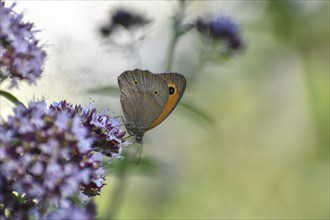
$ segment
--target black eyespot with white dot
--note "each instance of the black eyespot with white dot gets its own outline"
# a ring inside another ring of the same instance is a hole
[[[138,85],[138,81],[136,79],[134,82],[135,85]]]
[[[158,95],[158,90],[155,90],[154,93],[156,95]]]
[[[170,88],[169,86],[169,95],[173,95],[175,92],[175,88],[171,86]]]

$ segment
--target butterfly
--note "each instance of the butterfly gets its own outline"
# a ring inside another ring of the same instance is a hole
[[[143,137],[146,132],[155,127],[165,120],[174,109],[180,100],[186,88],[186,80],[183,75],[176,73],[165,73],[155,74],[147,70],[134,69],[136,70],[123,72],[118,78],[118,82],[121,94],[120,95],[120,100],[124,115],[124,123],[127,130],[130,135],[135,137],[135,142],[142,145],[143,141]]]

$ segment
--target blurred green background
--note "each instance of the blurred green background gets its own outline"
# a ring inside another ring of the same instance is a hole
[[[187,23],[208,13],[217,14],[227,14],[239,23],[246,46],[245,50],[226,60],[221,59],[206,63],[200,69],[193,82],[189,82],[182,101],[192,103],[206,114],[213,122],[208,122],[178,106],[168,119],[145,135],[141,163],[138,167],[118,160],[107,178],[107,185],[96,199],[99,218],[142,219],[329,219],[329,1],[280,1],[191,1],[187,6]],[[33,95],[38,98],[43,96],[49,102],[65,99],[76,104],[87,104],[92,100],[100,110],[107,107],[117,115],[122,114],[118,96],[92,94],[85,91],[108,85],[117,86],[116,77],[126,69],[142,68],[155,72],[164,72],[166,55],[171,35],[171,18],[178,9],[179,3],[175,1],[139,2],[92,2],[21,1],[18,7],[26,10],[26,15],[42,32],[40,36],[46,44],[49,55],[45,68],[44,77],[34,89],[24,85],[13,93],[27,102]],[[120,6],[127,7],[141,12],[155,20],[147,30],[147,36],[138,49],[140,57],[136,58],[134,53],[105,46],[97,35],[98,28],[106,19],[111,9]],[[188,75],[195,67],[198,57],[198,36],[192,31],[181,37],[176,47],[173,70]],[[9,110],[12,104],[3,102]],[[61,17],[56,16],[61,9]]]

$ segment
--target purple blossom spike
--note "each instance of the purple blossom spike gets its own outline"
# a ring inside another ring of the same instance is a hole
[[[8,78],[11,79],[11,87],[16,86],[18,81],[25,80],[30,84],[35,84],[37,79],[41,77],[43,65],[46,55],[45,51],[41,47],[35,36],[36,30],[33,30],[33,23],[23,22],[23,15],[13,11],[15,4],[13,4],[9,7],[5,7],[5,3],[1,0],[0,5],[0,82]]]
[[[81,106],[75,106],[64,101],[53,103],[49,108],[43,100],[36,102],[30,102],[27,108],[20,105],[15,107],[14,114],[1,124],[0,131],[0,186],[1,192],[0,203],[11,212],[13,218],[23,218],[30,215],[32,210],[38,210],[33,201],[37,201],[62,208],[68,208],[72,206],[71,197],[78,194],[90,197],[98,195],[104,184],[103,155],[111,159],[120,157],[122,139],[125,134],[115,123],[116,118],[111,118],[103,113],[99,114],[92,106],[85,108]],[[12,194],[14,191],[25,198],[24,202]],[[0,208],[0,218],[4,213]],[[38,214],[33,216],[39,218]]]

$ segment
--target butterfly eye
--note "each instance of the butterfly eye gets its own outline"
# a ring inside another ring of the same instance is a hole
[[[154,94],[157,95],[158,93],[157,89],[156,91],[155,89]]]
[[[138,85],[138,81],[136,79],[134,82],[135,85]]]
[[[169,94],[172,95],[175,93],[175,88],[171,86],[170,88],[169,86]]]

